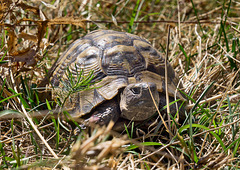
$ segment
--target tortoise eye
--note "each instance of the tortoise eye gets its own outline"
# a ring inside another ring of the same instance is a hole
[[[134,87],[129,90],[131,90],[133,94],[140,94],[141,90],[141,87]]]

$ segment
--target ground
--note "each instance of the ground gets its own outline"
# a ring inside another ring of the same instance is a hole
[[[1,76],[0,83],[0,169],[25,168],[33,169],[37,167],[62,169],[75,169],[79,168],[92,169],[167,169],[216,169],[220,168],[235,169],[239,168],[239,110],[240,91],[239,80],[240,56],[239,2],[231,0],[214,1],[200,0],[177,0],[173,1],[145,0],[113,0],[51,1],[15,1],[6,0],[0,2],[0,34],[0,65]],[[43,81],[54,62],[68,47],[75,40],[96,29],[110,29],[132,33],[146,39],[167,58],[179,76],[184,88],[180,90],[186,95],[186,121],[180,124],[174,118],[162,124],[159,117],[147,132],[131,124],[129,129],[122,133],[111,131],[112,123],[107,127],[94,127],[80,131],[78,123],[63,116],[56,116],[49,119],[41,118],[36,119],[33,113],[59,113],[55,110],[58,100],[53,100],[46,89],[37,88]],[[167,50],[167,42],[169,42],[169,50]]]

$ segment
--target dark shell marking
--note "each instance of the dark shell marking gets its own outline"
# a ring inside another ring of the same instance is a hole
[[[96,106],[106,100],[110,100],[117,95],[119,89],[122,88],[131,83],[148,81],[152,81],[157,84],[159,92],[165,92],[165,81],[164,83],[165,72],[164,59],[156,49],[152,47],[150,43],[144,39],[128,33],[109,30],[100,30],[96,31],[93,31],[82,38],[72,43],[68,49],[58,60],[51,81],[52,85],[59,88],[60,78],[66,81],[66,77],[64,73],[66,68],[69,67],[73,74],[76,74],[76,67],[79,68],[84,69],[84,74],[86,75],[93,70],[95,76],[94,81],[103,80],[95,85],[98,87],[102,87],[92,90],[84,91],[73,95],[66,105],[66,108],[73,111],[74,115],[81,116],[89,112]],[[170,95],[173,96],[177,87],[179,80],[172,67],[167,62],[168,75],[169,81],[168,79]],[[176,97],[183,99],[183,97],[178,92]]]

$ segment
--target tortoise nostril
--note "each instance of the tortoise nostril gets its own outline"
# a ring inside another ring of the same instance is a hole
[[[133,94],[140,94],[141,88],[142,87],[134,87],[129,90],[131,90]]]

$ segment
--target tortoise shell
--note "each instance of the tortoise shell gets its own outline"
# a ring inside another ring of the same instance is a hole
[[[113,99],[119,92],[123,88],[132,83],[145,82],[154,82],[157,86],[157,91],[160,93],[165,93],[165,64],[164,66],[165,59],[148,41],[135,35],[124,32],[120,32],[111,30],[97,30],[90,33],[72,43],[65,53],[60,57],[56,63],[51,82],[54,88],[54,98],[58,93],[62,93],[63,88],[60,81],[68,81],[65,72],[67,68],[76,76],[76,69],[84,69],[84,76],[88,75],[93,70],[94,77],[93,82],[98,82],[93,86],[98,87],[92,89],[78,92],[71,95],[65,104],[65,108],[71,112],[73,117],[80,117],[92,111],[91,110],[105,101]],[[179,79],[171,65],[167,61],[168,79],[168,88],[169,96],[173,97],[176,92],[177,98],[184,99],[180,93],[176,91],[177,87],[181,88],[181,83],[178,87]]]

